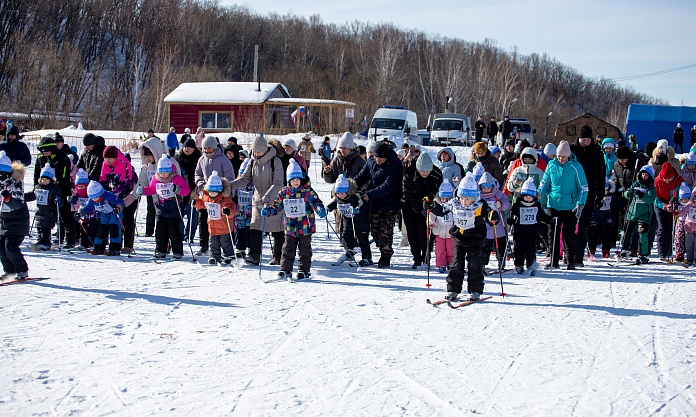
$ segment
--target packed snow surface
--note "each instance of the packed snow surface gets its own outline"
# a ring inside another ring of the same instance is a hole
[[[327,233],[327,222],[320,220],[313,241],[313,278],[293,284],[274,280],[279,268],[268,266],[269,245],[266,239],[262,267],[204,267],[192,261],[188,245],[185,260],[160,264],[138,262],[154,252],[154,237],[144,237],[145,201],[141,203],[138,218],[137,257],[110,257],[24,250],[32,276],[50,279],[0,287],[0,338],[0,416],[433,416],[696,416],[695,372],[696,328],[694,269],[659,263],[642,266],[608,266],[615,261],[600,259],[575,271],[540,272],[536,278],[507,272],[502,276],[506,298],[502,298],[499,276],[486,277],[486,294],[494,298],[456,310],[427,305],[425,299],[440,299],[445,293],[445,275],[430,269],[430,290],[426,270],[412,271],[408,247],[397,248],[390,270],[330,266],[342,250],[337,237]],[[319,176],[320,160],[314,156],[310,173],[313,185],[327,205],[330,188]],[[31,186],[32,169],[26,175],[27,188]],[[316,148],[323,138],[313,137]]]

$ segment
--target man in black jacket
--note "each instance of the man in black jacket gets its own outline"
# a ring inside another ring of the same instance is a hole
[[[90,180],[99,181],[104,158],[103,157],[103,152],[106,146],[104,140],[101,136],[96,136],[91,133],[87,133],[83,138],[84,149],[79,159],[77,166],[79,168],[83,168],[88,174]]]
[[[55,175],[55,179],[64,199],[72,194],[73,185],[71,177],[72,163],[67,155],[59,150],[53,138],[49,136],[43,138],[37,148],[43,154],[37,158],[34,170],[34,186],[38,184],[41,170],[45,165],[49,165],[54,169]],[[75,247],[77,233],[76,232],[72,205],[64,203],[59,209],[60,233],[60,237],[65,237],[66,241],[65,248],[71,248]]]
[[[487,127],[486,129],[486,133],[488,137],[489,141],[489,143],[495,143],[495,138],[499,131],[498,126],[496,122],[495,117],[491,117]],[[502,143],[496,143],[496,145],[501,146],[504,144]],[[507,138],[503,138],[503,142],[508,139]]]
[[[683,147],[684,137],[684,133],[680,123],[677,123],[677,127],[675,129],[673,133],[673,139],[675,146],[675,152],[682,153],[684,153]]]
[[[31,165],[31,154],[27,145],[20,140],[18,127],[14,124],[7,133],[6,140],[0,144],[0,150],[5,151],[7,156],[9,157],[11,161],[19,161],[25,166]]]
[[[578,217],[578,229],[576,242],[575,261],[575,267],[584,267],[583,259],[585,252],[587,243],[589,227],[592,213],[595,207],[601,208],[605,194],[605,172],[604,158],[602,152],[595,142],[592,130],[589,126],[582,126],[578,138],[575,143],[571,145],[571,151],[575,156],[578,163],[580,163],[584,170],[588,186],[588,192],[586,202],[586,207],[583,207]]]
[[[514,129],[512,124],[509,120],[509,116],[505,116],[503,121],[501,124],[500,131],[502,132],[503,140],[506,140],[510,138],[510,136]]]
[[[414,162],[403,171],[403,190],[404,202],[402,206],[402,214],[409,238],[410,249],[413,256],[413,262],[412,269],[416,269],[424,264],[432,246],[427,239],[427,232],[426,212],[423,208],[423,201],[426,197],[431,203],[437,195],[443,180],[441,171],[433,165],[432,159],[427,152],[422,152]]]
[[[477,142],[481,141],[483,137],[484,131],[486,128],[486,123],[483,121],[482,116],[478,116],[477,120],[474,125],[475,131],[475,142]],[[491,142],[490,140],[489,143]]]

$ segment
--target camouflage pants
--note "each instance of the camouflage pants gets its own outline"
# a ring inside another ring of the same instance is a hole
[[[399,210],[393,210],[389,211],[370,212],[370,216],[371,218],[370,231],[374,239],[375,243],[381,254],[392,255],[394,251],[392,247],[393,243],[393,238],[394,228],[399,214]]]

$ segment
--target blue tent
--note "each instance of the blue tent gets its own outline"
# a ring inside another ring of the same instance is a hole
[[[696,123],[696,107],[677,106],[644,105],[642,104],[630,104],[628,110],[626,122],[626,137],[631,134],[635,135],[638,145],[643,150],[647,142],[656,142],[661,139],[667,139],[670,145],[674,147],[673,138],[673,133],[677,123],[681,123],[682,130],[684,131],[684,146],[686,151],[690,146],[690,141],[689,132]]]

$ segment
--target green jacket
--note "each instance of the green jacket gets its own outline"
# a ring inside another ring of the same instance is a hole
[[[627,213],[627,220],[631,221],[647,223],[649,224],[654,216],[655,209],[654,204],[656,196],[656,192],[654,184],[651,180],[647,186],[643,184],[637,179],[630,187],[623,192],[623,196],[630,201],[630,204]],[[638,197],[635,193],[636,190],[641,190],[645,193],[642,197]]]

